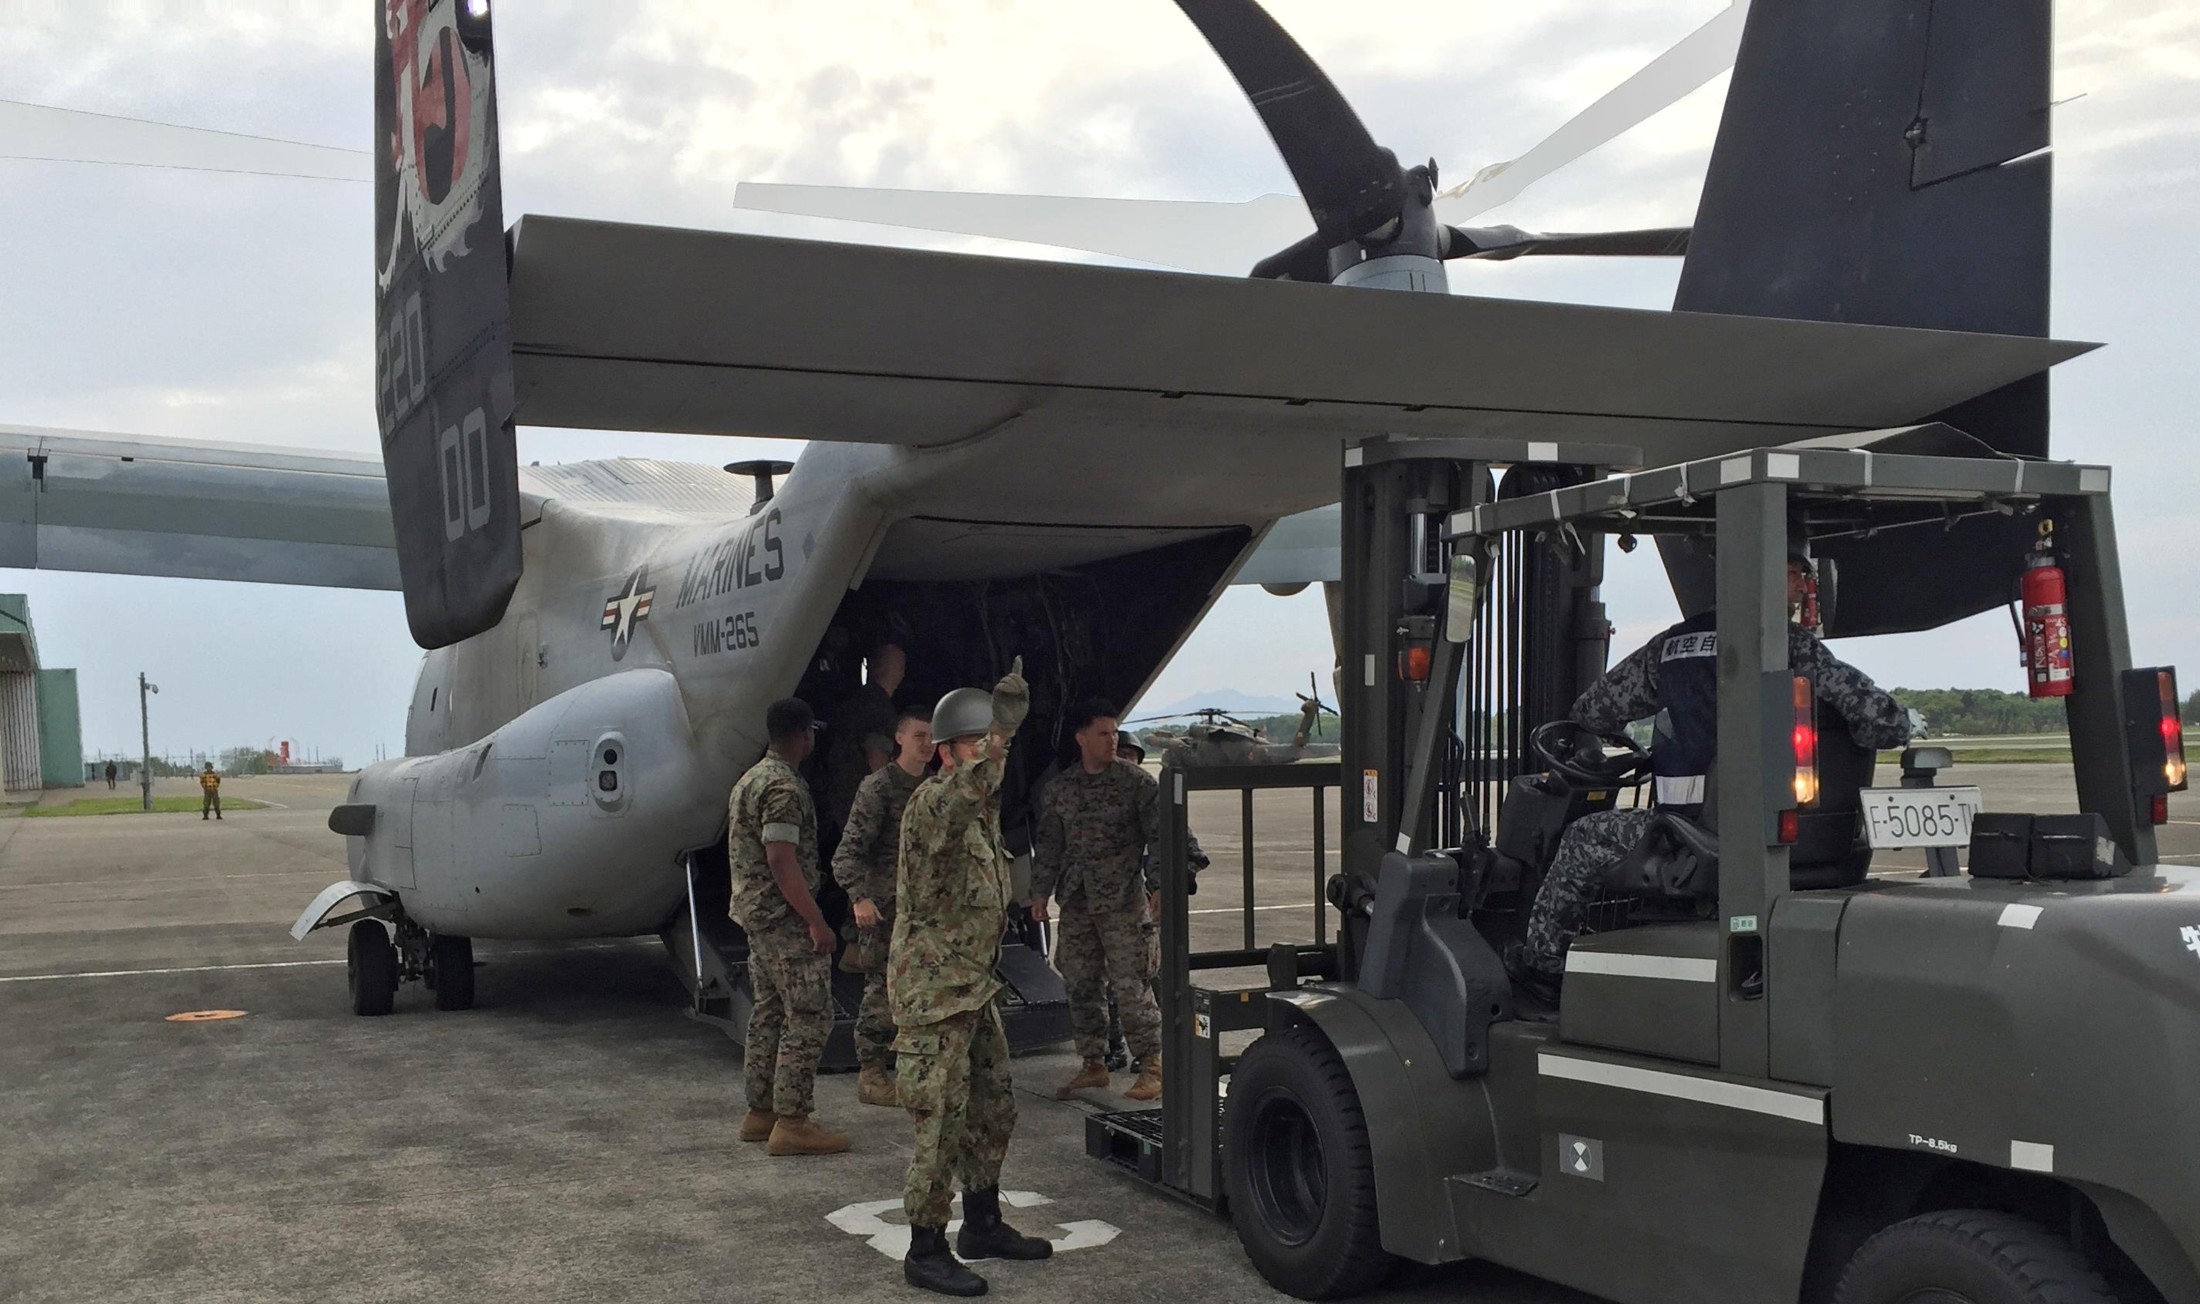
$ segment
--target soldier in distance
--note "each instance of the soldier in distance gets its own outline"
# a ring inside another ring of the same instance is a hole
[[[1706,610],[1663,631],[1601,676],[1573,704],[1569,717],[1590,730],[1615,734],[1635,720],[1655,717],[1652,745],[1654,805],[1693,819],[1701,816],[1717,746],[1717,640],[1715,611]],[[1650,825],[1652,808],[1587,813],[1567,828],[1533,905],[1524,940],[1507,946],[1504,961],[1513,978],[1532,992],[1554,1002],[1568,949],[1585,924],[1589,903],[1599,895],[1606,870],[1632,850]],[[1907,712],[1862,672],[1833,656],[1814,632],[1794,622],[1813,574],[1807,544],[1796,538],[1788,546],[1788,665],[1813,679],[1817,700],[1841,715],[1857,745],[1879,749],[1901,745],[1911,734]]]
[[[912,1234],[903,1274],[910,1285],[951,1296],[981,1296],[987,1283],[957,1258],[1044,1259],[1052,1253],[1050,1242],[1021,1234],[1004,1222],[1000,1210],[1000,1172],[1016,1117],[1007,1040],[995,1002],[1003,985],[995,970],[1010,892],[1010,861],[999,831],[999,796],[1010,740],[1030,708],[1020,657],[992,691],[957,689],[941,699],[931,717],[940,769],[911,795],[902,819],[895,920],[888,971],[900,1094],[915,1129],[915,1145],[905,1183],[904,1208]],[[952,1253],[944,1237],[956,1180],[963,1188],[963,1222]]]
[[[1078,762],[1051,779],[1040,794],[1035,825],[1033,918],[1044,920],[1052,897],[1061,900],[1054,960],[1068,988],[1073,1031],[1083,1067],[1055,1093],[1063,1100],[1082,1090],[1107,1087],[1107,1000],[1114,997],[1129,1050],[1139,1065],[1139,1077],[1125,1095],[1136,1102],[1158,1099],[1161,1087],[1160,1019],[1152,988],[1159,879],[1147,853],[1158,833],[1158,783],[1143,770],[1116,760],[1119,714],[1111,703],[1088,698],[1071,706],[1064,716],[1078,746]]]

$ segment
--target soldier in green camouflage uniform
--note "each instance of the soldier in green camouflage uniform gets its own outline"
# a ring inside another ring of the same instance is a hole
[[[807,704],[792,698],[773,703],[765,715],[770,749],[735,785],[729,799],[730,912],[746,934],[752,1010],[743,1042],[748,1113],[739,1130],[744,1141],[766,1140],[772,1156],[835,1153],[848,1149],[847,1137],[821,1130],[812,1119],[816,1071],[833,1022],[830,961],[835,939],[814,898],[820,884],[816,816],[810,793],[797,769],[812,751],[814,717]]]
[[[933,751],[928,709],[905,710],[895,729],[896,757],[863,780],[857,789],[833,861],[833,875],[852,903],[842,964],[848,971],[865,974],[864,994],[853,1034],[860,1068],[859,1097],[864,1103],[892,1107],[899,1103],[887,1068],[896,1031],[886,989],[887,966],[894,923],[901,822],[909,798],[922,781]]]
[[[1576,820],[1566,831],[1536,897],[1523,941],[1508,946],[1504,960],[1515,979],[1547,999],[1554,999],[1570,944],[1586,925],[1589,903],[1603,894],[1605,872],[1633,849],[1651,825],[1654,809],[1639,808],[1590,813]],[[1573,705],[1569,716],[1584,727],[1603,733],[1619,733],[1636,720],[1662,715],[1660,732],[1653,740],[1653,754],[1684,730],[1715,747],[1716,710],[1704,718],[1673,719],[1674,711],[1661,711],[1661,667],[1677,655],[1702,657],[1706,646],[1716,653],[1715,626],[1701,616],[1663,631],[1591,684]],[[1816,699],[1840,715],[1857,745],[1879,749],[1901,745],[1911,735],[1907,712],[1863,673],[1832,655],[1813,631],[1791,622],[1787,630],[1789,669],[1813,679]],[[1791,544],[1788,576],[1790,617],[1799,607],[1811,560],[1799,544]],[[1693,644],[1677,652],[1673,647],[1686,634],[1696,635]],[[1682,812],[1693,818],[1700,805],[1682,805]],[[1708,645],[1698,625],[1711,631]]]
[[[932,716],[941,770],[912,793],[902,819],[897,900],[888,971],[901,1095],[915,1125],[915,1146],[905,1184],[904,1207],[913,1232],[904,1277],[911,1285],[951,1295],[981,1295],[986,1285],[950,1253],[944,1236],[955,1179],[964,1187],[964,1222],[955,1247],[964,1257],[1045,1258],[1052,1245],[1014,1232],[999,1216],[999,1174],[1015,1119],[1007,1039],[994,1001],[1002,986],[995,969],[1009,896],[1009,863],[999,827],[999,795],[1009,740],[1029,710],[1020,658],[991,694],[964,688],[944,697]]]
[[[1118,712],[1111,704],[1091,699],[1072,706],[1064,719],[1079,744],[1079,762],[1053,778],[1041,792],[1035,830],[1034,915],[1043,917],[1049,898],[1060,897],[1059,939],[1054,958],[1068,988],[1073,1031],[1083,1067],[1056,1095],[1066,1099],[1080,1090],[1107,1086],[1107,1000],[1113,996],[1131,1054],[1140,1066],[1140,1078],[1125,1095],[1138,1101],[1157,1099],[1160,1091],[1160,1020],[1153,992],[1156,870],[1145,853],[1158,835],[1158,783],[1141,768],[1116,762]]]

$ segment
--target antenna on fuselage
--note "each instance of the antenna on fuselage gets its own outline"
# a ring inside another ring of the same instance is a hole
[[[761,507],[774,497],[776,479],[789,473],[794,468],[791,462],[774,459],[753,459],[726,464],[723,469],[728,472],[753,477],[754,493],[751,511]]]

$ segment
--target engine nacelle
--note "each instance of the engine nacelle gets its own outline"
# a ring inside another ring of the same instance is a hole
[[[357,824],[365,806],[374,809],[369,831],[346,838],[353,879],[395,892],[408,916],[434,931],[469,937],[541,938],[632,935],[657,930],[685,897],[682,853],[711,841],[723,821],[725,793],[701,761],[677,682],[662,669],[636,669],[585,683],[539,704],[471,745],[438,754],[379,762],[358,775],[345,808]]]

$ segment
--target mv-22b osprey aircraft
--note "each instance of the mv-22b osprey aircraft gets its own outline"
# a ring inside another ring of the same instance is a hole
[[[1946,420],[2009,456],[2045,454],[2045,369],[2083,349],[2046,340],[2045,54],[2011,65],[2002,5],[1888,0],[1767,0],[1719,19],[1741,51],[1695,229],[1564,237],[1444,225],[1435,164],[1406,168],[1373,141],[1325,75],[1252,0],[1177,0],[1247,92],[1300,186],[1315,232],[1238,279],[526,216],[506,229],[501,206],[493,31],[486,4],[387,0],[375,39],[376,390],[383,461],[25,430],[3,564],[402,589],[412,634],[427,651],[408,716],[406,756],[366,768],[330,821],[348,839],[350,872],[307,907],[295,931],[349,924],[353,1008],[386,1013],[399,978],[426,978],[445,1008],[472,1001],[471,939],[663,936],[700,1001],[732,993],[739,940],[723,938],[725,794],[761,750],[764,705],[798,692],[828,721],[857,688],[856,657],[886,639],[910,649],[905,702],[992,680],[1019,654],[1035,691],[1006,794],[1009,823],[1060,748],[1064,705],[1088,694],[1135,701],[1227,584],[1336,580],[1336,537],[1320,530],[1350,444],[1377,435],[1472,437],[1503,444],[1508,494],[1593,473],[1551,463],[1555,443],[1606,445],[1608,466],[1647,465],[1799,439]],[[1538,253],[1670,254],[1686,248],[1677,312],[1662,313],[1424,293],[1358,294],[1328,284],[1445,291],[1447,258]],[[2024,540],[1974,522],[1908,548],[1901,566],[1851,566],[1832,633],[1882,632],[2002,602],[1976,586],[1980,551],[2022,550]],[[517,424],[808,439],[796,464],[741,473],[627,459],[520,469]],[[1887,93],[1868,103],[1834,92],[1843,69]],[[1819,73],[1788,75],[1800,49]]]

